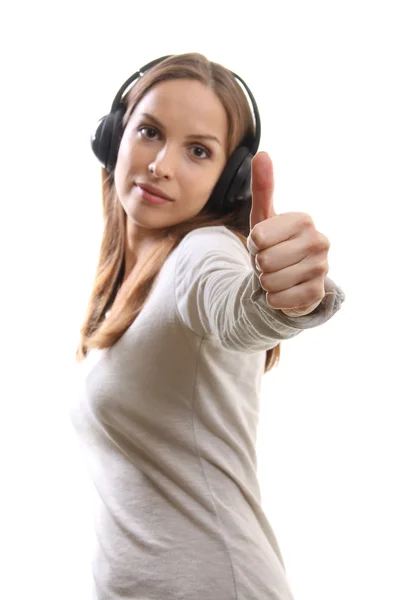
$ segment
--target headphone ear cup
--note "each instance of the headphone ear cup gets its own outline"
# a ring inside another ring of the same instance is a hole
[[[110,113],[102,118],[98,123],[95,132],[92,136],[91,141],[92,150],[104,168],[110,173],[115,167],[117,160],[118,152],[123,133],[123,127],[122,122],[125,110],[123,107],[118,109],[115,113]]]
[[[123,119],[125,112],[125,107],[120,107],[113,115],[113,128],[109,147],[109,151],[107,164],[107,168],[108,172],[113,171],[116,165],[117,161],[118,153],[122,137],[123,137]]]
[[[97,124],[95,131],[91,137],[91,144],[92,150],[97,158],[99,160],[103,167],[106,167],[108,152],[110,141],[112,129],[112,115],[109,114],[100,119]]]
[[[245,199],[249,196],[251,184],[251,165],[253,156],[249,152],[249,148],[243,148],[246,152],[246,156],[239,162],[238,167],[234,176],[232,179],[231,184],[226,193],[225,202],[228,206],[232,206],[237,201]]]
[[[252,155],[247,147],[241,146],[232,153],[212,193],[208,202],[210,208],[220,213],[226,212],[230,210],[238,199],[246,195],[250,185]]]

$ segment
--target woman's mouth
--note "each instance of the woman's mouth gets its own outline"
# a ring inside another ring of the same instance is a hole
[[[172,201],[165,197],[159,195],[151,189],[147,188],[147,189],[140,184],[136,184],[139,193],[142,198],[147,202],[154,204],[165,204]]]

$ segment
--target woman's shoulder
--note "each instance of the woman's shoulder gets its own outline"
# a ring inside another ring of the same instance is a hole
[[[250,255],[242,240],[232,231],[225,226],[208,226],[198,228],[193,230],[186,235],[177,247],[178,263],[181,267],[185,267],[195,266],[203,264],[206,259],[215,260],[238,264],[249,269],[250,263]]]
[[[247,254],[247,250],[243,243],[238,235],[224,225],[217,225],[197,228],[188,233],[182,240],[180,245],[201,248],[207,251],[214,250],[242,250],[243,253]]]

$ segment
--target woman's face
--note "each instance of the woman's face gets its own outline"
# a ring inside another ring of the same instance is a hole
[[[152,87],[135,108],[125,128],[118,155],[114,176],[117,194],[136,234],[146,235],[188,219],[198,214],[205,205],[227,161],[226,148],[228,129],[227,118],[224,107],[215,93],[198,81],[180,79],[162,82]],[[168,196],[171,200],[163,204],[152,204],[141,185],[148,185],[158,188],[160,194]]]

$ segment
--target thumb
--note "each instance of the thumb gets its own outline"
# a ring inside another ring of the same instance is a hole
[[[257,224],[262,221],[278,215],[274,209],[273,202],[274,184],[273,165],[270,157],[267,152],[258,152],[252,160],[251,182],[252,206],[250,216],[250,231]]]

